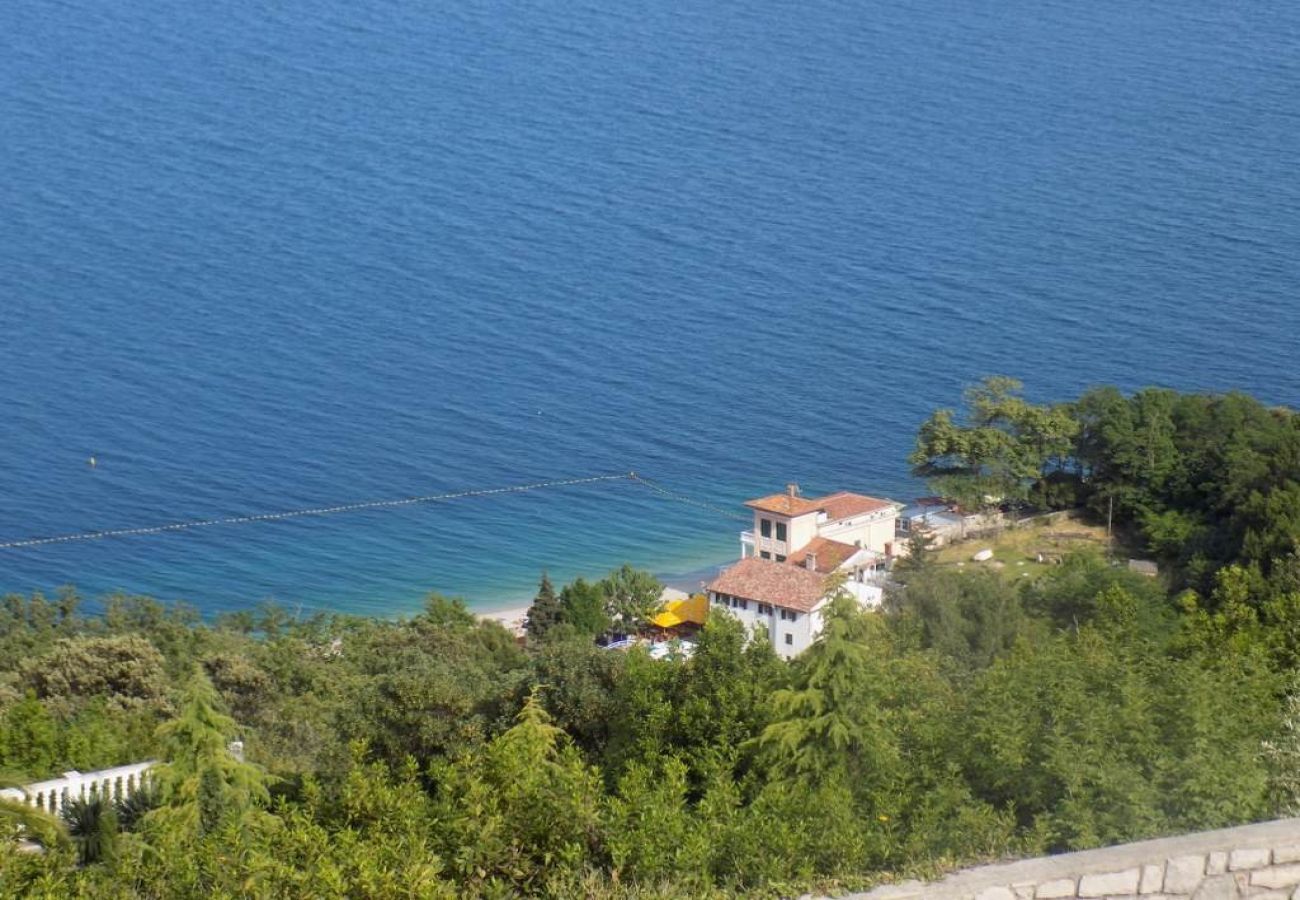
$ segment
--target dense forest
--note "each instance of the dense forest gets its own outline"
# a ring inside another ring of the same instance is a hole
[[[1124,553],[1160,560],[1161,578],[1142,577],[1098,552],[1076,552],[1031,580],[941,565],[920,537],[897,572],[883,612],[863,612],[830,582],[825,632],[809,651],[788,664],[716,610],[688,659],[602,649],[595,639],[644,615],[658,586],[631,568],[556,589],[543,577],[524,646],[497,624],[478,620],[458,601],[432,596],[421,614],[398,622],[339,616],[292,617],[273,605],[204,623],[192,609],[137,597],[108,597],[89,615],[73,591],[0,600],[0,769],[9,784],[148,758],[163,760],[152,788],[123,803],[76,804],[62,822],[15,803],[0,804],[0,895],[44,897],[329,897],[779,895],[852,886],[989,858],[1045,853],[1262,819],[1300,810],[1300,420],[1245,396],[1095,389],[1068,404],[1032,405],[1010,379],[989,379],[968,391],[963,410],[940,410],[919,429],[914,471],[963,504],[1020,511],[1074,507],[1113,526]],[[245,761],[226,750],[232,739],[244,741]]]

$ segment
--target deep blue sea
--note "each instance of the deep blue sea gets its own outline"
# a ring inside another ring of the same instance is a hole
[[[993,4],[797,0],[674,2],[262,0],[6,0],[0,17],[0,541],[632,470],[723,508],[797,480],[807,492],[848,488],[905,499],[918,491],[904,463],[919,421],[985,373],[1020,376],[1034,399],[1062,399],[1095,382],[1251,391],[1272,402],[1300,405],[1300,8],[1295,2],[1004,0]],[[669,575],[735,556],[738,523],[623,482],[526,494],[0,552],[0,591],[75,585],[91,597],[116,589],[190,601],[209,614],[274,598],[306,607],[391,615],[416,609],[428,590],[464,595],[479,607],[529,595],[543,566],[559,579],[601,573],[625,560]]]

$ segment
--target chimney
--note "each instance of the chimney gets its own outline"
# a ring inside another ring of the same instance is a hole
[[[786,487],[790,499],[794,499],[798,496],[799,488],[798,484],[794,483],[788,483]]]
[[[816,571],[816,557],[815,553],[809,552],[805,558],[805,567],[811,571]]]

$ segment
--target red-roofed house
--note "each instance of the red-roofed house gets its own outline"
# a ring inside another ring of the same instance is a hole
[[[749,556],[726,569],[707,587],[711,609],[724,609],[743,623],[750,632],[766,633],[777,653],[786,658],[796,656],[808,647],[820,632],[822,625],[820,611],[825,601],[826,576],[810,569]]]
[[[825,600],[826,578],[839,571],[847,574],[846,588],[866,607],[878,606],[884,595],[876,576],[884,571],[895,551],[895,525],[900,503],[843,491],[818,498],[802,498],[793,484],[784,492],[747,501],[754,515],[754,529],[741,534],[742,558],[706,587],[713,607],[724,607],[749,627],[767,631],[778,654],[789,658],[805,650],[821,631],[821,608]]]
[[[783,562],[793,558],[818,538],[855,548],[870,550],[886,558],[896,555],[895,524],[901,505],[893,501],[842,491],[817,498],[799,497],[797,485],[788,485],[786,493],[770,495],[745,502],[753,511],[754,521],[753,530],[741,533],[742,559],[751,556]]]

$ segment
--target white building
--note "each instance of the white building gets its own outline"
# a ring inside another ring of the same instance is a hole
[[[741,558],[754,556],[783,563],[807,549],[814,554],[831,551],[847,562],[846,550],[869,550],[877,561],[887,560],[897,553],[896,521],[901,505],[893,501],[842,491],[818,498],[799,497],[797,485],[788,485],[786,492],[747,501],[745,505],[753,510],[754,521],[753,530],[741,533]]]
[[[916,533],[925,533],[931,537],[936,548],[965,538],[969,534],[1000,525],[1003,516],[999,511],[987,512],[969,511],[948,500],[938,497],[921,498],[902,510],[897,521],[899,548],[902,552],[906,542]]]
[[[845,587],[865,608],[879,607],[883,596],[881,584],[887,567],[896,551],[895,525],[900,503],[842,491],[819,498],[802,498],[793,484],[785,492],[746,502],[754,512],[754,529],[741,534],[742,558],[706,587],[712,609],[724,608],[748,627],[768,635],[777,654],[789,659],[805,650],[821,632],[828,576],[841,571],[847,575]]]

